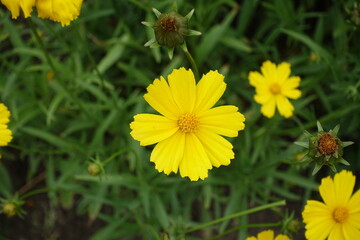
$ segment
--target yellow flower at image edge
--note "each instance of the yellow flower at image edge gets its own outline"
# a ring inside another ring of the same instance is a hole
[[[288,99],[298,99],[301,95],[301,90],[296,89],[299,85],[300,81],[300,77],[297,76],[289,77],[291,71],[290,68],[290,64],[285,62],[282,63],[277,66],[273,63],[269,61],[265,61],[261,68],[261,73],[257,72],[249,72],[249,78],[250,84],[256,88],[256,94],[254,98],[257,103],[262,104],[261,111],[263,115],[269,118],[274,117],[276,107],[281,115],[287,118],[292,117],[294,108]]]
[[[71,21],[75,20],[79,16],[82,3],[82,0],[1,0],[2,3],[8,8],[12,15],[12,18],[16,19],[20,14],[20,8],[23,12],[25,17],[30,17],[33,7],[36,7],[38,14],[39,18],[47,18],[57,22],[61,22],[62,26],[69,25]]]
[[[263,231],[257,234],[257,237],[249,237],[245,239],[248,240],[290,240],[290,238],[288,236],[280,234],[281,235],[276,236],[276,238],[274,238],[274,232],[271,230],[265,230],[267,231]]]
[[[12,139],[12,134],[11,130],[9,130],[7,125],[9,121],[10,113],[5,105],[0,103],[0,146],[6,146]]]
[[[180,171],[181,177],[188,177],[193,181],[206,178],[212,166],[229,165],[234,156],[232,144],[221,136],[236,137],[239,131],[244,129],[244,116],[239,112],[237,107],[229,105],[212,108],[223,94],[226,88],[223,76],[216,71],[211,71],[202,77],[197,86],[192,71],[181,68],[173,71],[168,77],[168,83],[163,77],[156,79],[147,89],[148,93],[144,95],[145,100],[158,112],[163,115],[147,114],[139,114],[134,117],[134,121],[130,124],[131,134],[134,139],[139,141],[142,146],[157,144],[151,154],[150,161],[155,163],[155,167],[158,171],[167,174]]]
[[[306,230],[305,235],[308,240],[351,240],[360,239],[360,189],[352,196],[356,178],[351,172],[344,170],[336,174],[333,180],[329,177],[323,178],[319,190],[321,196],[324,202],[325,203],[313,200],[308,200],[306,205],[302,214]]]

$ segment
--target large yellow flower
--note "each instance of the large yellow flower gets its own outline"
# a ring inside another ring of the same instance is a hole
[[[274,239],[274,232],[271,230],[265,230],[267,231],[263,231],[257,234],[257,238],[255,237],[250,237],[246,238],[246,240],[290,240],[290,238],[288,236],[280,234],[281,235],[276,236],[276,238]]]
[[[57,22],[61,22],[62,26],[69,25],[71,21],[75,20],[79,16],[82,3],[82,0],[1,0],[2,3],[9,9],[12,14],[12,18],[17,18],[20,13],[20,8],[23,12],[25,17],[31,17],[32,8],[35,7],[37,8],[38,16],[41,18],[47,18]]]
[[[335,175],[334,180],[329,177],[323,178],[319,190],[324,203],[319,201],[311,200],[308,201],[302,214],[306,230],[305,235],[308,240],[322,240],[326,239],[331,240],[351,240],[360,239],[360,192],[359,190],[352,196],[356,178],[351,172],[343,170]]]
[[[229,105],[212,108],[225,91],[227,85],[223,82],[224,77],[216,71],[211,71],[202,77],[197,86],[192,71],[181,68],[172,72],[168,77],[168,83],[163,77],[156,79],[147,89],[148,93],[144,95],[145,100],[158,112],[163,115],[147,114],[137,114],[130,125],[132,137],[140,142],[142,146],[157,144],[151,154],[150,161],[155,163],[155,169],[166,174],[180,170],[181,177],[188,177],[193,181],[206,178],[209,170],[213,166],[217,167],[230,164],[230,159],[234,159],[233,145],[221,136],[234,137],[238,136],[238,131],[244,129],[244,116],[239,112],[237,107]]]
[[[0,103],[0,146],[6,146],[12,139],[12,134],[11,130],[9,130],[7,125],[9,121],[10,113],[7,108],[4,104]]]
[[[300,82],[300,77],[297,76],[289,77],[291,71],[290,68],[290,64],[285,62],[282,63],[277,66],[273,63],[269,61],[265,61],[261,68],[261,73],[257,72],[249,72],[249,78],[250,84],[256,88],[256,94],[254,98],[257,103],[262,104],[261,111],[263,115],[269,118],[274,117],[276,107],[281,115],[287,118],[292,117],[294,108],[290,102],[289,102],[288,98],[295,99],[299,98],[301,96],[301,92],[297,88]]]

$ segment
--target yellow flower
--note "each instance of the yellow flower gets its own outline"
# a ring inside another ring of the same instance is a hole
[[[267,231],[263,231],[257,234],[257,238],[255,237],[250,237],[246,238],[246,240],[290,240],[290,238],[288,236],[280,234],[281,235],[276,236],[276,238],[274,239],[274,232],[271,230],[265,230]]]
[[[290,68],[290,64],[285,62],[282,63],[277,66],[273,63],[269,61],[265,61],[261,68],[261,73],[257,72],[249,72],[249,78],[250,84],[256,88],[256,94],[254,98],[257,103],[262,104],[261,111],[263,115],[269,118],[273,117],[275,112],[276,107],[281,115],[287,118],[292,117],[294,108],[287,98],[296,99],[301,96],[301,90],[296,89],[299,85],[300,81],[300,77],[297,76],[289,77],[291,71]]]
[[[148,93],[144,95],[145,100],[161,115],[149,114],[137,114],[130,125],[132,137],[140,142],[142,146],[157,144],[151,154],[150,161],[155,163],[155,169],[166,174],[179,171],[182,177],[188,177],[193,181],[206,178],[212,166],[229,165],[234,156],[232,144],[221,136],[234,137],[238,136],[238,131],[244,129],[244,116],[239,112],[237,107],[229,105],[212,108],[223,94],[226,88],[223,76],[216,71],[211,71],[202,77],[197,85],[192,71],[181,68],[173,71],[168,77],[168,83],[163,77],[156,79],[147,89]]]
[[[305,235],[308,240],[322,240],[326,239],[331,240],[351,240],[360,239],[360,192],[359,190],[352,196],[356,178],[351,172],[343,170],[335,175],[334,180],[329,177],[323,178],[319,190],[321,196],[324,202],[325,203],[313,200],[308,201],[302,214],[306,230]]]
[[[82,3],[82,0],[1,0],[2,3],[8,8],[12,15],[12,18],[16,19],[20,13],[20,8],[23,12],[25,17],[31,17],[32,8],[35,7],[37,8],[38,16],[41,18],[47,18],[57,22],[60,22],[62,26],[69,25],[71,21],[75,20],[79,16]]]
[[[9,130],[7,125],[9,121],[10,113],[7,108],[4,104],[0,103],[0,146],[6,146],[12,139],[12,134],[11,130]]]

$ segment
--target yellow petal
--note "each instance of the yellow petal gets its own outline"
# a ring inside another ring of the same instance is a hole
[[[298,99],[301,95],[301,91],[296,89],[291,89],[293,90],[286,90],[286,91],[284,90],[282,91],[283,95],[291,99]]]
[[[271,230],[265,230],[267,231],[263,231],[259,233],[258,234],[257,236],[258,240],[273,240],[274,238],[274,232]]]
[[[185,139],[185,134],[180,131],[178,131],[170,137],[158,143],[155,147],[151,154],[150,161],[155,163],[155,168],[160,172],[164,172],[165,174],[169,174],[173,172],[177,173],[180,163],[184,157]]]
[[[360,239],[360,230],[359,232],[360,225],[353,225],[348,223],[344,223],[343,225],[342,223],[342,230],[344,237],[344,239],[354,240],[356,239]]]
[[[287,81],[286,81],[282,84],[282,88],[288,90],[294,89],[298,87],[299,87],[301,79],[301,78],[297,76],[294,76],[289,78],[288,77]]]
[[[248,76],[250,85],[255,87],[256,88],[266,85],[268,85],[268,81],[264,78],[265,77],[258,72],[252,71],[251,71]]]
[[[8,144],[12,139],[12,134],[11,130],[10,130],[6,128],[0,128],[0,146],[4,146],[8,145]]]
[[[64,26],[69,25],[71,21],[75,20],[79,15],[81,10],[82,0],[36,0],[36,7],[38,11],[38,16],[41,18],[48,18],[54,21],[60,22],[62,26]]]
[[[20,0],[1,0],[1,1],[8,9],[11,13],[12,14],[12,18],[15,19],[19,16],[20,12]]]
[[[347,206],[349,210],[350,213],[355,213],[360,212],[360,190],[359,190],[357,191],[356,191],[354,195],[353,195],[349,201]]]
[[[180,175],[183,177],[189,177],[191,181],[196,181],[200,178],[201,179],[205,179],[208,175],[208,170],[212,168],[212,164],[207,156],[203,146],[195,134],[189,133],[191,134],[186,134],[184,153],[183,158],[180,164]]]
[[[176,122],[165,117],[157,115],[151,114],[139,114],[134,116],[134,121],[129,125],[132,130],[130,134],[136,140],[140,141],[140,145],[144,146],[153,144],[161,141],[171,136],[178,130],[178,126]]]
[[[219,73],[217,72],[219,71],[211,71],[204,75],[203,76],[199,82],[196,87],[196,99],[195,108],[194,112],[199,113],[209,109],[214,106],[214,105],[220,98],[223,94],[226,88],[226,84],[224,82],[224,76]]]
[[[176,69],[168,76],[168,80],[171,92],[175,102],[178,107],[182,113],[192,113],[194,109],[196,98],[196,85],[194,76],[191,70],[187,70],[184,68],[179,68],[181,69]]]
[[[281,115],[287,118],[291,117],[293,114],[294,107],[293,106],[286,97],[285,97],[281,95],[276,95],[276,97],[275,99],[277,108],[279,111],[280,115]]]
[[[276,82],[277,82],[281,85],[283,85],[284,82],[286,82],[290,74],[291,70],[291,66],[290,64],[286,62],[282,62],[277,66],[276,75]]]
[[[147,89],[148,93],[144,95],[144,99],[157,111],[161,114],[167,117],[167,118],[175,120],[178,119],[181,114],[180,110],[176,104],[173,97],[168,84],[162,76],[159,81],[159,79],[155,79],[153,83],[149,85]]]
[[[233,147],[232,144],[222,137],[209,131],[207,131],[203,129],[198,129],[195,134],[198,138],[202,144],[213,166],[218,167],[221,165],[229,165],[230,163],[230,159],[234,159],[234,153],[232,150]]]
[[[347,223],[351,224],[351,225],[360,229],[360,212],[356,212],[358,213],[350,213],[349,215],[349,219],[348,217]]]
[[[238,131],[243,130],[245,126],[244,124],[245,118],[242,114],[238,112],[238,108],[234,106],[221,106],[219,107],[213,108],[206,111],[199,115],[199,129],[203,129],[221,135],[230,137],[234,137],[238,136]]]
[[[349,239],[345,239],[342,229],[342,224],[335,224],[332,230],[329,235],[328,240],[351,240]]]
[[[277,240],[290,240],[290,238],[288,236],[280,234],[281,235],[279,235],[274,239]]]
[[[271,82],[275,82],[277,78],[277,68],[275,64],[270,61],[267,60],[262,64],[261,71],[263,75],[266,80]]]
[[[35,5],[35,0],[20,0],[20,6],[23,12],[25,17],[30,17],[31,15],[32,9]]]
[[[325,219],[331,220],[332,218],[332,209],[328,207],[328,206],[321,202],[312,200],[308,200],[306,205],[302,214],[304,223],[308,223],[320,219],[324,220]]]
[[[257,240],[257,238],[252,236],[253,237],[248,237],[244,240]]]
[[[10,112],[7,107],[4,104],[0,104],[0,124],[7,124],[9,122]]]
[[[319,191],[322,198],[327,206],[332,209],[334,209],[339,206],[338,205],[336,201],[336,197],[335,186],[332,179],[329,177],[327,177],[322,179],[321,184],[319,187]]]
[[[261,113],[266,117],[270,118],[274,116],[275,112],[276,105],[275,102],[275,98],[270,98],[269,101],[264,103],[261,108]]]
[[[346,206],[352,194],[355,183],[355,176],[351,173],[353,172],[343,170],[339,173],[335,174],[334,181],[335,190],[336,202],[339,206]]]

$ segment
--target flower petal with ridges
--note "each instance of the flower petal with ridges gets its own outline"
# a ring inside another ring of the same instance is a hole
[[[243,130],[245,126],[243,122],[244,122],[245,118],[242,114],[238,112],[238,108],[234,106],[220,106],[208,110],[202,113],[199,117],[200,124],[199,129],[206,129],[211,131],[214,133],[229,137],[234,137],[238,136],[238,131]]]
[[[130,127],[133,131],[129,134],[136,140],[140,141],[140,145],[144,146],[149,145],[160,142],[167,138],[171,136],[178,130],[178,126],[176,122],[165,117],[157,115],[151,114],[139,114],[134,117],[135,121],[130,124]]]
[[[223,94],[226,88],[226,84],[224,82],[224,76],[218,73],[218,71],[210,71],[210,72],[202,76],[201,80],[199,82],[196,87],[196,99],[195,110],[193,110],[199,114],[200,114],[204,111],[209,109],[214,106],[214,105],[220,98]]]
[[[150,161],[155,163],[155,168],[160,172],[164,172],[165,174],[169,174],[172,172],[177,173],[180,163],[184,157],[184,153],[185,145],[186,135],[180,131],[177,131],[174,135],[158,143],[155,147],[151,154]]]
[[[319,189],[320,194],[326,205],[330,207],[330,208],[334,208],[337,207],[336,200],[336,196],[335,187],[333,181],[330,177],[327,177],[322,179]]]
[[[335,175],[334,180],[334,184],[337,204],[341,206],[346,206],[353,192],[353,191],[355,184],[355,177],[351,172],[343,171],[338,174]]]
[[[186,135],[186,138],[184,152],[184,156],[181,162],[179,167],[180,171],[180,175],[183,177],[189,177],[191,181],[196,181],[200,178],[201,179],[205,179],[208,175],[208,170],[212,168],[211,162],[208,157],[205,151],[203,146],[199,140],[196,135],[191,133]]]
[[[183,68],[179,69],[174,71],[168,75],[168,80],[171,92],[175,102],[179,108],[182,113],[189,113],[193,112],[195,104],[196,98],[196,85],[194,76],[192,72]],[[179,78],[182,81],[178,81]]]
[[[360,190],[357,190],[353,195],[349,201],[347,205],[349,209],[349,213],[353,213],[360,212]],[[360,224],[359,225],[360,227]]]
[[[294,108],[287,98],[283,96],[280,95],[275,97],[276,105],[277,109],[278,108],[280,115],[284,116],[284,117],[288,118],[293,115],[292,114]]]
[[[181,115],[180,110],[174,100],[172,93],[168,84],[162,76],[159,81],[159,79],[155,79],[153,83],[149,85],[147,89],[148,93],[144,95],[144,98],[156,111],[170,119],[174,119],[174,120],[178,119],[180,115]]]
[[[230,164],[230,160],[234,158],[234,153],[232,149],[233,147],[230,142],[229,142],[224,138],[210,131],[205,130],[200,128],[196,133],[196,135],[202,144],[213,166],[218,167],[221,165],[228,165]]]

